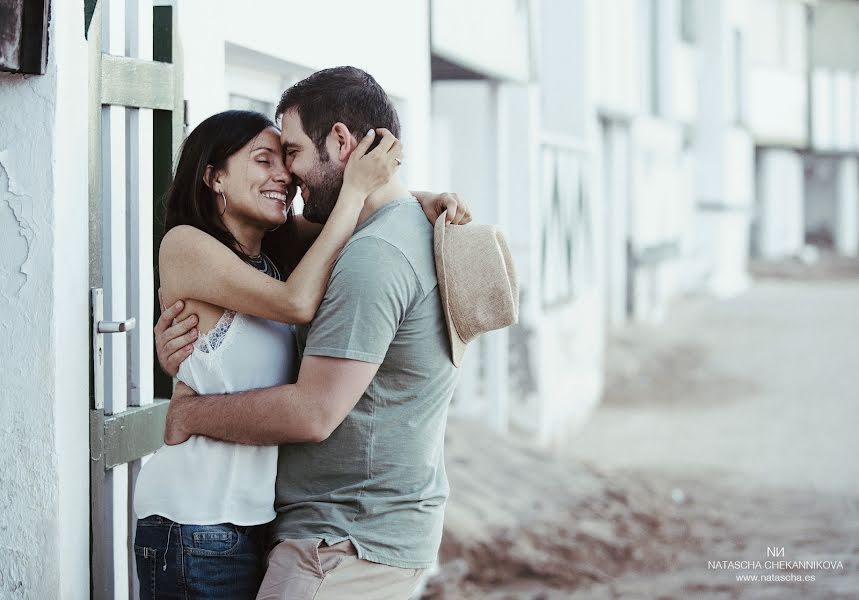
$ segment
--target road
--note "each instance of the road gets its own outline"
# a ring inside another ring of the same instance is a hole
[[[699,469],[720,471],[727,476],[745,479],[748,485],[842,493],[859,493],[859,354],[859,281],[785,281],[765,280],[740,297],[722,302],[704,299],[677,302],[668,321],[658,328],[633,328],[612,341],[607,361],[610,371],[605,400],[570,446],[574,455],[606,467],[647,468],[688,473]]]
[[[442,569],[426,589],[426,599],[548,600],[577,599],[683,600],[859,598],[859,321],[859,277],[854,267],[849,277],[799,276],[793,272],[758,280],[748,292],[734,299],[686,298],[676,301],[661,326],[631,326],[609,340],[605,398],[587,423],[560,452],[546,454],[468,424],[451,422],[446,450],[451,490],[441,554]]]

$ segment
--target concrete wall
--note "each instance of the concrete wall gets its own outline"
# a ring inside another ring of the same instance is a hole
[[[89,597],[88,538],[88,240],[86,78],[87,55],[83,29],[83,3],[53,2],[52,7],[48,68],[45,76],[0,75],[0,232],[0,382],[0,426],[4,447],[0,465],[0,597],[75,599]]]

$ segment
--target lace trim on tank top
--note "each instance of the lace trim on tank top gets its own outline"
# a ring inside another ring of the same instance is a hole
[[[195,343],[194,346],[202,352],[208,354],[212,352],[221,346],[227,334],[237,315],[236,311],[226,310],[213,328],[207,333],[200,336]],[[254,257],[245,257],[245,262],[251,266],[279,281],[282,281],[282,276],[275,264],[264,252],[259,255]]]
[[[226,310],[212,329],[205,334],[201,335],[195,343],[196,348],[205,353],[209,353],[221,346],[237,314],[236,311]]]

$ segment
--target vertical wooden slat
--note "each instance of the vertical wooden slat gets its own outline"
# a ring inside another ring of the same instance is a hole
[[[153,205],[153,164],[152,109],[128,109],[127,129],[128,219],[128,306],[130,313],[138,318],[138,327],[128,336],[130,368],[130,405],[139,406],[151,402],[153,398],[153,349],[151,343],[154,292],[152,267],[153,257]],[[129,56],[145,60],[152,60],[152,7],[148,0],[128,0],[127,52]]]
[[[90,287],[95,288],[103,287],[102,253],[102,207],[101,120],[101,67],[102,45],[102,3],[93,7],[93,16],[90,24],[88,49],[89,99],[88,183],[89,195],[89,259]]]
[[[133,171],[134,175],[129,177],[129,211],[132,218],[128,220],[131,255],[129,259],[129,307],[138,320],[138,325],[128,340],[131,365],[131,394],[129,404],[139,406],[151,403],[154,396],[153,377],[153,302],[154,286],[152,264],[152,109],[141,108],[130,112],[128,124],[128,156],[129,174]],[[153,21],[151,0],[128,0],[127,55],[143,60],[152,60]],[[137,572],[134,556],[134,536],[138,521],[134,513],[134,488],[143,462],[136,460],[128,464],[128,505],[127,518],[129,538],[126,546],[129,564],[128,579],[128,596],[134,600],[138,599]]]
[[[101,103],[101,73],[103,2],[92,7],[92,18],[89,24],[89,57],[88,61],[89,89],[89,174],[89,205],[90,287],[103,288],[102,248],[103,244],[101,137],[102,112]],[[111,528],[108,519],[106,479],[103,458],[103,409],[93,406],[90,412],[90,446],[91,546],[90,559],[91,581],[91,595],[94,600],[106,600],[112,597],[113,581],[113,564],[110,547]]]
[[[128,317],[126,282],[127,275],[126,236],[127,203],[126,194],[126,108],[117,106],[103,106],[102,111],[103,226],[104,236],[103,258],[104,270],[105,312],[108,319],[120,320]],[[106,473],[107,504],[112,528],[109,554],[113,562],[113,597],[117,600],[125,600],[128,596],[128,556],[126,551],[128,535],[127,507],[128,491],[128,465],[120,465]],[[108,335],[105,344],[106,363],[105,374],[105,387],[106,391],[105,414],[113,414],[126,410],[128,397],[127,342],[124,335]],[[126,53],[126,22],[124,1],[104,2],[102,52],[120,56]]]
[[[128,109],[127,122],[127,186],[129,218],[126,223],[129,246],[128,267],[128,308],[138,320],[138,327],[127,336],[130,382],[129,406],[139,406],[151,403],[154,395],[153,382],[153,348],[151,343],[153,319],[152,171],[152,109]],[[153,19],[151,0],[127,0],[126,29],[126,56],[152,61]],[[136,518],[133,506],[133,493],[141,465],[140,459],[128,463],[126,514],[127,529],[126,554],[129,566],[127,576],[128,596],[135,600],[139,598],[133,544],[136,527]]]

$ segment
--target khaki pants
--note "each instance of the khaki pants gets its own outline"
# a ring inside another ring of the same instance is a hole
[[[319,539],[284,540],[273,548],[269,555],[266,573],[257,596],[257,600],[325,600],[329,599],[372,600],[407,600],[418,585],[424,569],[404,569],[359,559],[352,543],[348,540],[329,547],[321,544]]]

